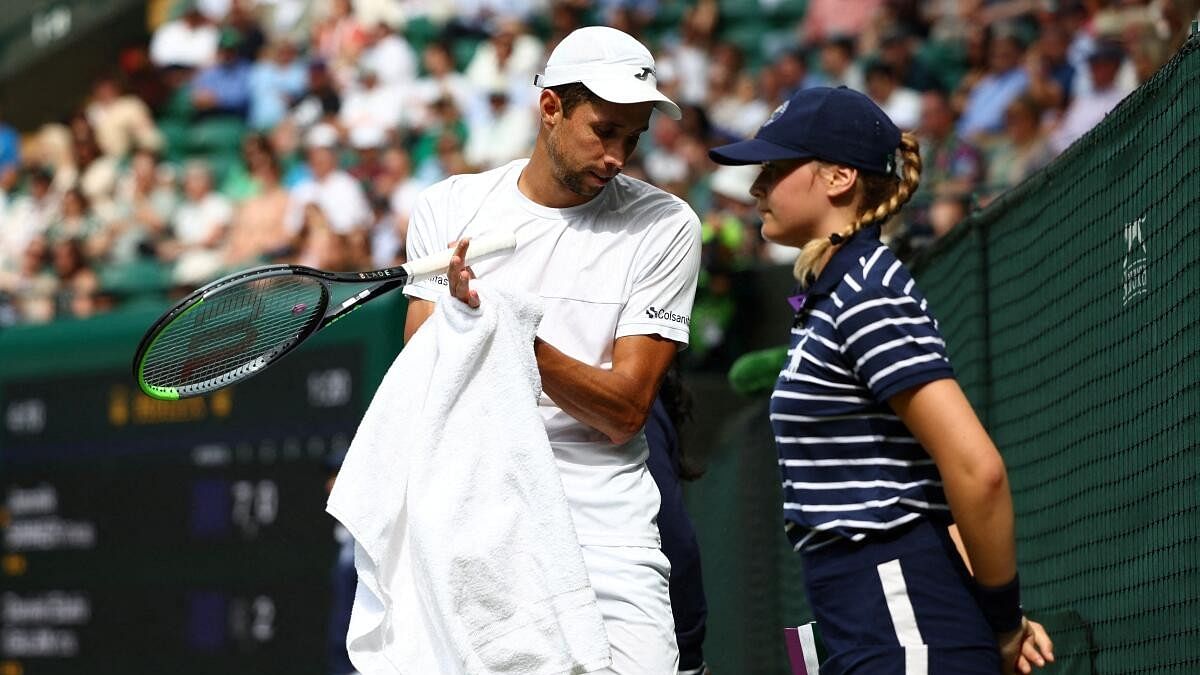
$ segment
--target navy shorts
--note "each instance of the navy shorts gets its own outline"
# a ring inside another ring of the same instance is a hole
[[[820,670],[822,675],[858,674],[881,675],[996,675],[1000,669],[997,642],[972,594],[970,577],[945,528],[923,520],[899,533],[885,533],[858,544],[842,541],[802,555],[805,569],[806,589],[826,651]]]

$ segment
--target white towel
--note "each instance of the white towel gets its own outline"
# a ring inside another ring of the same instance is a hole
[[[347,642],[352,664],[365,675],[388,673],[423,675],[518,673],[531,675],[593,672],[610,665],[609,645],[537,405],[541,385],[532,344],[542,311],[537,299],[477,284],[482,306],[475,310],[451,298],[439,303],[431,317],[400,354],[382,382],[351,445],[326,508],[354,535],[359,579]]]

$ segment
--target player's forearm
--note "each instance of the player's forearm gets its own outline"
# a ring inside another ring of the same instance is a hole
[[[648,389],[638,380],[623,374],[590,366],[567,355],[539,338],[535,340],[535,353],[542,379],[543,390],[552,401],[571,416],[605,435],[615,444],[624,444],[641,430],[647,418],[657,386]]]

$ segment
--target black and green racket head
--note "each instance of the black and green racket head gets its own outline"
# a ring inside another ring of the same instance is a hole
[[[156,399],[173,400],[209,393],[252,375],[290,351],[319,327],[329,304],[329,290],[320,278],[299,273],[292,266],[280,265],[250,271],[219,280],[191,294],[162,316],[143,337],[134,359],[134,375],[142,392]]]

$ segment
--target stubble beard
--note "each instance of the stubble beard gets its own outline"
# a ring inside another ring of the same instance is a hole
[[[551,161],[552,173],[555,179],[568,190],[577,195],[590,198],[599,194],[603,187],[594,187],[586,185],[584,181],[586,172],[572,171],[568,166],[568,160],[559,147],[560,140],[552,133],[546,145],[547,151]]]

